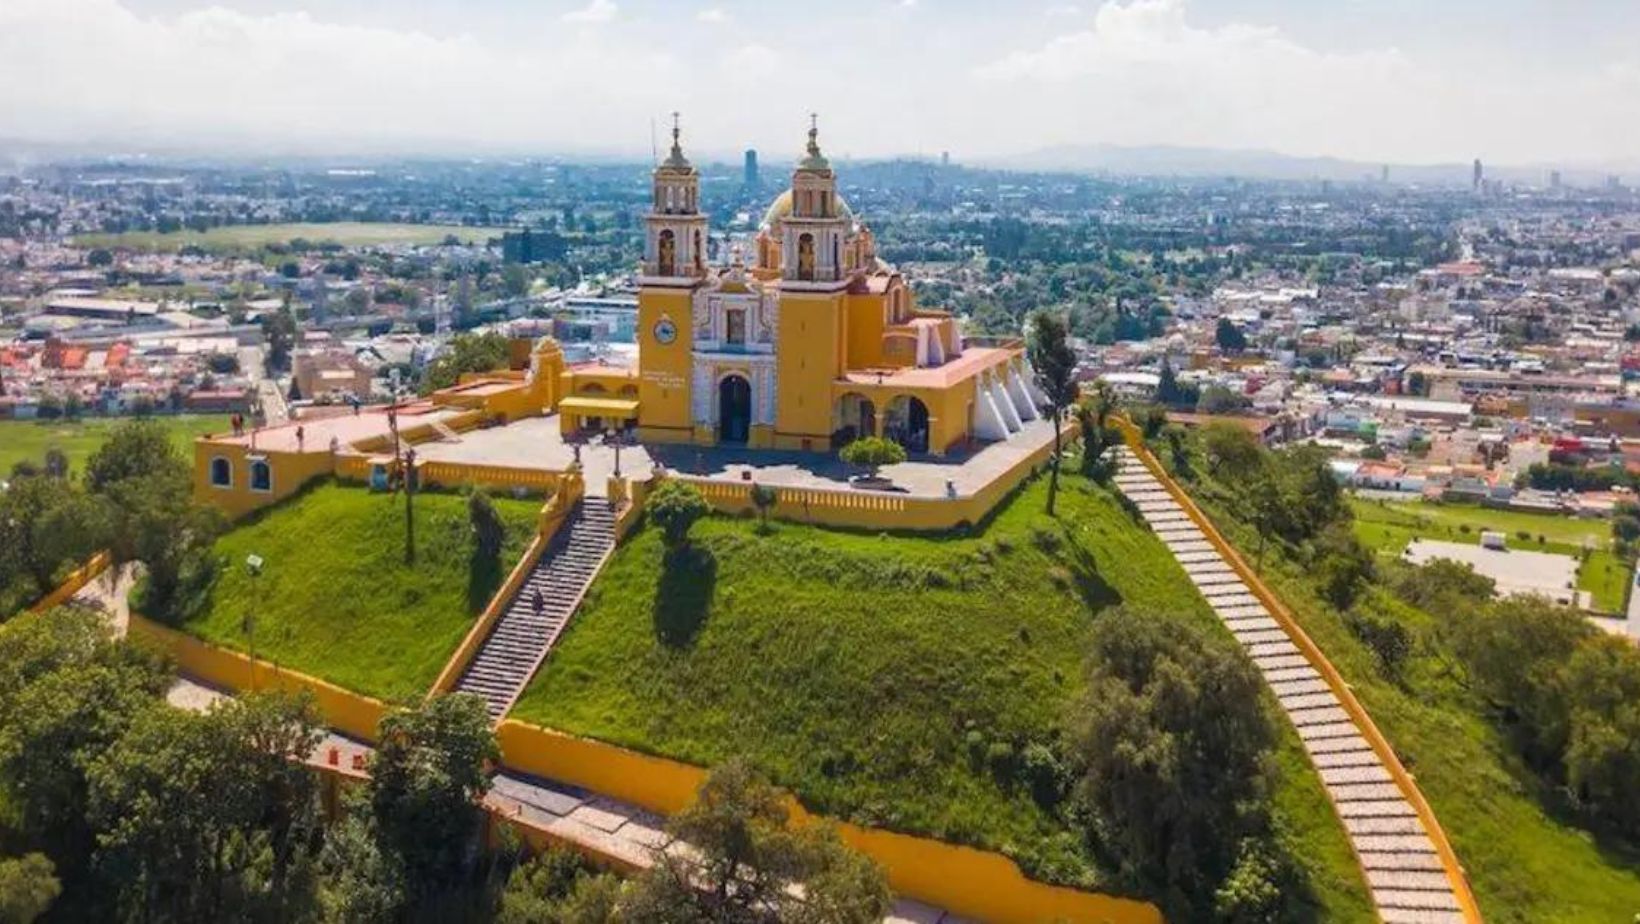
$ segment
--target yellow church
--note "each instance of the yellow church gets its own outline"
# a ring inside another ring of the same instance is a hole
[[[838,193],[836,175],[819,145],[817,127],[811,126],[805,153],[794,169],[790,188],[773,199],[756,234],[750,266],[737,250],[724,265],[708,261],[709,221],[700,208],[700,174],[684,154],[676,124],[669,154],[655,169],[641,265],[636,367],[626,369],[590,364],[565,369],[557,409],[565,430],[623,423],[645,441],[826,451],[863,435],[887,436],[914,452],[942,455],[1008,437],[1039,416],[1042,403],[1019,342],[995,346],[967,345],[950,313],[919,308],[904,276],[877,256],[872,234]]]

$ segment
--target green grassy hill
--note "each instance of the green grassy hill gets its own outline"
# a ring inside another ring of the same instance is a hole
[[[1000,849],[1042,878],[1094,887],[1109,884],[1070,822],[1038,805],[1010,770],[1031,745],[1051,742],[1082,683],[1081,662],[1100,613],[1122,601],[1204,625],[1219,625],[1159,541],[1131,518],[1108,492],[1073,476],[1061,496],[1059,519],[1044,516],[1045,482],[1031,485],[976,536],[936,538],[844,532],[783,523],[761,536],[751,521],[713,517],[696,526],[696,546],[705,553],[699,567],[665,571],[658,532],[644,528],[616,552],[567,634],[513,711],[519,719],[701,764],[747,753],[816,810],[861,822]],[[1313,774],[1290,734],[1282,751],[1278,812],[1309,872],[1325,920],[1371,920],[1348,845]]]
[[[235,528],[217,541],[222,567],[204,610],[182,627],[203,638],[317,676],[356,691],[385,699],[416,698],[426,693],[453,650],[532,535],[540,502],[495,498],[494,503],[508,527],[500,570],[471,567],[472,541],[464,497],[454,494],[423,493],[415,498],[417,557],[414,567],[404,564],[403,497],[326,483],[298,495]],[[250,577],[244,561],[253,553],[266,562],[261,577]],[[255,614],[250,633],[245,630],[248,614]]]

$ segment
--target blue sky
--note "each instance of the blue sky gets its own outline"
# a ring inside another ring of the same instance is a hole
[[[59,141],[110,140],[210,149],[381,153],[647,153],[650,121],[682,109],[691,147],[706,153],[797,150],[809,110],[819,111],[828,149],[859,156],[938,152],[975,160],[1070,144],[1171,144],[1264,149],[1399,163],[1485,159],[1494,163],[1640,164],[1640,3],[1633,0],[1095,0],[839,0],[833,4],[699,0],[2,0],[0,12],[0,134]]]

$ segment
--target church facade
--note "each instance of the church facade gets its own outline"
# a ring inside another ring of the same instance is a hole
[[[877,256],[872,234],[838,193],[835,172],[821,151],[814,126],[787,188],[768,206],[747,261],[739,252],[719,266],[707,260],[708,222],[699,205],[699,173],[684,155],[676,126],[669,156],[655,168],[640,281],[635,407],[630,410],[641,440],[826,451],[863,435],[882,435],[899,441],[911,451],[941,455],[981,442],[1005,439],[1039,416],[1040,402],[1020,345],[972,346],[965,344],[955,319],[945,312],[921,309],[903,276]]]

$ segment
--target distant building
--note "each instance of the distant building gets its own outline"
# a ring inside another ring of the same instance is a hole
[[[1552,190],[1560,190],[1562,187],[1562,173],[1558,170],[1551,170],[1549,176],[1549,185]]]
[[[1484,174],[1481,159],[1477,158],[1473,160],[1472,173],[1472,187],[1474,191],[1480,192],[1482,188],[1484,180]]]
[[[502,254],[505,263],[531,264],[561,260],[566,252],[566,244],[562,236],[552,231],[527,229],[522,231],[503,233]]]
[[[760,185],[758,155],[756,149],[748,149],[744,152],[743,183],[749,189],[756,190]]]
[[[950,151],[942,151],[941,156],[941,167],[949,167],[950,163]]]

